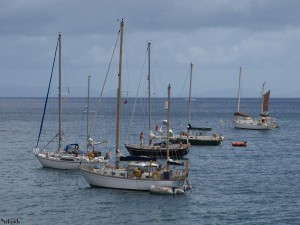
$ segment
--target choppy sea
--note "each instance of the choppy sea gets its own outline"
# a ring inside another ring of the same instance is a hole
[[[236,99],[212,98],[195,100],[192,107],[191,120],[195,125],[212,127],[214,131],[222,134],[226,138],[220,146],[208,147],[203,146],[199,147],[194,146],[186,157],[189,161],[190,174],[189,181],[194,189],[182,196],[160,196],[142,192],[96,188],[90,188],[79,171],[65,171],[43,168],[32,152],[32,147],[36,145],[44,106],[44,98],[0,98],[0,137],[1,149],[0,172],[0,224],[136,224],[271,224],[300,224],[300,99],[270,99],[270,115],[277,118],[280,128],[268,131],[254,131],[234,129],[231,124],[236,107]],[[99,150],[114,152],[115,132],[115,100],[106,97],[100,104],[100,110],[95,118],[97,99],[91,99],[90,126],[95,141],[104,139],[108,141],[105,145],[99,146]],[[64,136],[66,141],[78,143],[84,147],[86,135],[86,98],[71,98],[63,100],[63,118]],[[141,99],[137,101],[135,114],[131,116],[135,99],[128,99],[127,104],[122,105],[122,144],[130,137],[132,141],[136,141],[140,131],[146,129],[147,125],[145,118],[147,110]],[[187,121],[187,101],[182,98],[173,98],[171,102],[171,127],[175,133],[185,128]],[[56,134],[58,127],[56,123],[57,114],[55,101],[50,99],[49,108],[50,114],[46,115],[44,127],[39,144],[43,146]],[[151,101],[153,127],[167,117],[164,108],[164,98],[156,98]],[[259,113],[260,99],[242,99],[241,111],[256,117]],[[248,141],[248,148],[238,148],[230,146],[232,141]],[[126,149],[122,146],[121,151],[126,155]],[[132,131],[127,133],[130,126]]]

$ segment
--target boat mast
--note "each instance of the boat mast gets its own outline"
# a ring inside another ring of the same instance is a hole
[[[89,143],[89,135],[90,137],[89,132],[89,112],[90,106],[89,106],[90,90],[90,77],[91,77],[89,74],[88,79],[88,88],[87,103],[87,149],[88,151]]]
[[[237,108],[237,112],[240,112],[240,90],[241,76],[241,72],[242,74],[241,70],[241,66],[240,68],[239,77],[238,92],[238,101]]]
[[[167,114],[167,151],[166,158],[167,156],[167,161],[170,159],[169,154],[169,139],[170,133],[169,135],[170,125],[170,93],[171,87],[169,83],[168,88],[168,96],[167,111],[168,109]],[[167,171],[169,171],[169,164],[167,163]]]
[[[122,65],[122,54],[123,36],[123,31],[124,25],[123,18],[122,21],[120,23],[120,47],[119,64],[118,82],[117,97],[117,117],[116,134],[116,154],[118,154],[119,147],[120,131],[120,113],[121,95],[121,83]]]
[[[61,122],[61,34],[60,32],[58,37],[59,43],[59,82],[58,86],[59,96],[59,116],[58,120],[59,124],[59,139],[58,150],[60,150],[61,146],[62,135]]]
[[[189,94],[189,100],[188,98],[189,103],[188,118],[188,124],[190,124],[190,120],[191,108],[191,96],[192,82],[192,75],[193,65],[191,62],[190,75],[190,79]]]
[[[261,92],[262,99],[261,110],[261,114],[265,113],[263,111],[264,97],[264,87],[266,83],[267,82],[264,82],[262,88],[262,94]]]
[[[148,135],[149,133],[149,147],[151,144],[151,139],[150,135],[151,131],[151,88],[150,71],[150,47],[151,43],[149,41],[148,43],[148,79],[147,77],[148,81],[148,100],[149,116],[148,120],[149,130]]]

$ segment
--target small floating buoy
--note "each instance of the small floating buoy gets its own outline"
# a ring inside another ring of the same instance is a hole
[[[237,147],[247,147],[247,142],[245,141],[241,142],[232,142],[232,146]]]

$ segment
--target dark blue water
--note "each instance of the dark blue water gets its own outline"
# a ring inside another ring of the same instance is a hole
[[[188,155],[190,170],[189,180],[194,189],[183,196],[158,196],[143,192],[91,188],[82,177],[79,171],[61,171],[43,168],[33,155],[31,149],[36,143],[44,103],[44,99],[20,98],[0,98],[0,136],[1,150],[0,173],[1,180],[0,187],[0,224],[5,224],[8,220],[28,224],[273,224],[300,224],[300,144],[299,140],[300,120],[300,99],[270,99],[270,114],[276,117],[280,125],[279,129],[268,131],[254,131],[236,130],[231,125],[232,116],[236,108],[236,99],[197,99],[193,104],[192,121],[194,125],[212,126],[216,132],[221,132],[225,137],[224,143],[216,147],[193,147]],[[65,113],[63,117],[66,140],[79,142],[83,146],[86,133],[85,98],[64,101]],[[108,139],[107,145],[103,146],[103,151],[114,150],[115,124],[115,105],[113,99],[105,99],[94,126],[94,139]],[[171,127],[175,131],[185,128],[187,119],[187,104],[185,99],[171,99]],[[148,124],[143,120],[147,111],[138,101],[137,110],[133,120],[131,139],[138,139],[138,134]],[[49,127],[41,140],[42,145],[57,131],[55,106],[50,104],[50,114],[46,118],[45,126]],[[122,143],[124,142],[133,107],[133,98],[122,108]],[[154,125],[167,117],[164,108],[164,99],[153,99],[153,120]],[[260,99],[243,99],[241,109],[250,115],[258,115]],[[248,141],[248,148],[235,148],[231,146],[231,141]],[[91,103],[94,109],[95,98]],[[121,151],[126,154],[124,147]]]

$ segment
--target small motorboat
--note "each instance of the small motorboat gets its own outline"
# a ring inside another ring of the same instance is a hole
[[[150,193],[154,194],[167,195],[183,195],[185,192],[184,188],[176,187],[168,187],[155,185],[151,185],[150,188]]]
[[[238,142],[232,142],[232,146],[237,147],[247,147],[247,142],[245,141],[241,141],[243,142],[236,141]]]

